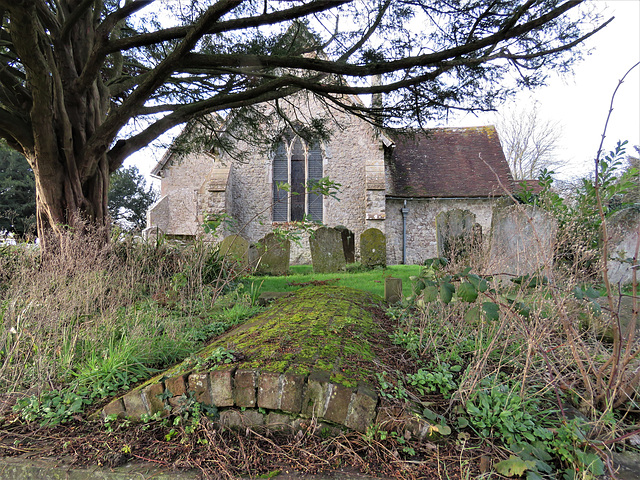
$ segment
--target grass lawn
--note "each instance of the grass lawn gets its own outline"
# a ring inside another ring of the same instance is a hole
[[[272,276],[247,276],[242,282],[247,290],[265,292],[283,292],[296,290],[302,286],[297,284],[305,284],[316,281],[327,281],[332,285],[340,285],[367,291],[384,297],[384,280],[388,277],[402,278],[403,284],[403,295],[408,297],[412,292],[412,284],[408,277],[420,274],[421,265],[396,265],[364,271],[347,272],[324,274],[315,274],[311,265],[295,265],[290,267],[290,275],[278,277]]]

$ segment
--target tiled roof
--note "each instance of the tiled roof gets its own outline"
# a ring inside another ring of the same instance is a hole
[[[391,183],[386,195],[401,197],[478,197],[501,196],[513,190],[513,179],[503,152],[495,127],[491,126],[463,128],[443,128],[417,132],[412,135],[397,135],[393,137],[396,146],[389,149],[387,159],[390,163]]]

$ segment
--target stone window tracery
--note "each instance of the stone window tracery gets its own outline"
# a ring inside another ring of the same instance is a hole
[[[322,152],[319,144],[309,144],[297,135],[286,135],[280,142],[276,150],[273,162],[273,222],[302,221],[306,219],[322,222],[323,216],[323,200],[322,195],[308,191],[310,186],[321,179],[323,175]],[[282,188],[281,184],[288,184],[290,192]]]

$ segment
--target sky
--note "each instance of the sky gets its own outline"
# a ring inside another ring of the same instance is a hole
[[[640,61],[640,0],[597,1],[591,1],[605,8],[604,18],[616,17],[612,23],[585,42],[587,47],[594,51],[574,68],[574,75],[566,78],[555,75],[551,76],[547,85],[532,92],[527,91],[519,93],[513,101],[504,105],[503,109],[524,108],[537,102],[541,119],[559,124],[561,131],[557,153],[565,166],[555,170],[559,178],[583,177],[594,171],[594,164],[614,90],[623,76],[635,63]],[[635,153],[633,146],[640,145],[640,65],[628,75],[616,94],[603,148],[606,153],[612,150],[618,141],[628,140],[628,153]],[[470,115],[455,119],[456,124],[451,126],[473,126],[494,123],[495,114],[485,114],[478,117]]]
[[[523,91],[502,107],[524,109],[537,102],[541,119],[557,123],[561,129],[558,152],[564,166],[556,169],[557,177],[565,179],[589,175],[593,170],[595,157],[597,153],[614,90],[623,76],[640,58],[640,0],[590,0],[604,10],[604,18],[616,17],[612,23],[586,41],[586,46],[593,52],[574,68],[574,74],[564,78],[552,73],[546,86],[532,91]],[[640,66],[638,66],[628,76],[617,92],[603,148],[606,153],[615,147],[617,141],[628,140],[628,153],[635,153],[632,145],[640,145]],[[148,175],[164,152],[147,148],[130,157],[125,165],[137,165],[141,173]],[[472,115],[450,118],[446,126],[454,127],[494,124],[496,114],[488,113],[477,116]]]

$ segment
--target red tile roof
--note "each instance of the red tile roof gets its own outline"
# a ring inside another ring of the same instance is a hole
[[[387,152],[391,175],[391,185],[386,195],[401,197],[481,197],[500,196],[513,191],[514,182],[502,149],[495,126],[464,128],[443,128],[417,132],[412,135],[397,135],[393,137],[396,145]]]

